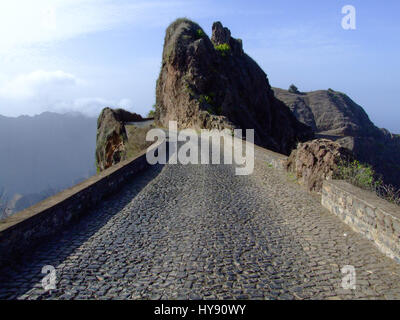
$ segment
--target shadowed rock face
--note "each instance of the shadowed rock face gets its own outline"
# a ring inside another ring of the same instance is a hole
[[[253,59],[244,53],[241,40],[232,38],[230,31],[219,22],[213,24],[211,41],[199,25],[187,19],[178,19],[168,27],[165,37],[162,61],[162,68],[157,82],[156,95],[156,119],[162,126],[168,126],[168,121],[173,120],[177,121],[179,128],[192,127],[196,128],[219,129],[228,128],[255,129],[255,143],[276,151],[287,154],[294,148],[297,141],[303,141],[312,137],[312,130],[298,121],[291,113],[288,107],[274,97],[266,75]]]
[[[330,89],[303,93],[294,93],[278,88],[273,88],[276,96],[288,106],[299,121],[311,126],[316,133],[318,137],[324,137],[335,141],[343,147],[350,149],[359,161],[371,164],[376,172],[381,175],[385,183],[392,184],[400,188],[400,136],[392,134],[385,129],[377,128],[369,118],[363,108],[350,99],[347,95]]]

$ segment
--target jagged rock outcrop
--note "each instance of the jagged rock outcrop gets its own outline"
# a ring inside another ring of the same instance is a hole
[[[233,38],[228,28],[224,28],[220,22],[213,23],[211,41],[199,25],[187,19],[178,19],[169,26],[166,31],[162,60],[162,66],[156,88],[156,107],[155,118],[162,126],[167,126],[170,120],[178,121],[178,128],[232,128],[255,129],[255,143],[281,153],[289,154],[297,142],[312,138],[312,129],[297,120],[283,103],[276,99],[265,74],[255,61],[244,53],[241,40]]]
[[[128,139],[125,127],[125,122],[142,121],[143,119],[140,115],[121,109],[104,108],[101,113],[98,119],[97,126],[96,151],[96,162],[98,170],[101,171],[108,168],[117,163],[127,158],[127,148],[126,146]]]
[[[340,92],[331,89],[327,90],[321,90],[310,92],[293,93],[279,88],[273,88],[276,97],[284,102],[292,111],[298,120],[312,127],[318,137],[328,138],[351,150],[356,158],[361,162],[370,164],[378,175],[381,175],[385,183],[388,183],[400,188],[400,135],[391,134],[387,129],[381,129],[375,126],[361,106],[357,104],[346,95]]]
[[[337,143],[327,139],[316,139],[304,143],[300,143],[296,149],[291,152],[287,162],[287,170],[295,174],[300,184],[306,186],[308,190],[313,191],[320,192],[322,188],[322,184],[325,179],[331,179],[337,169],[338,164],[342,161],[352,160],[353,156],[350,150],[341,146]]]

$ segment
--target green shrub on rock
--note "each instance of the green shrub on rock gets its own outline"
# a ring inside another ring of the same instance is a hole
[[[374,179],[375,172],[370,165],[363,164],[356,160],[352,161],[343,161],[338,164],[337,172],[335,174],[335,178],[345,180],[349,182],[354,185],[363,189],[371,190],[375,188],[375,183],[380,183]]]
[[[288,90],[290,93],[294,93],[299,94],[300,92],[297,87],[293,84],[291,84]]]
[[[387,185],[382,182],[381,178],[376,178],[375,172],[370,165],[363,164],[356,160],[352,161],[343,161],[339,163],[336,171],[334,177],[336,179],[341,179],[346,181],[362,189],[368,190],[374,192],[380,197],[390,202],[395,204],[400,205],[400,189],[397,189],[391,185]]]
[[[204,31],[201,29],[197,29],[196,34],[197,34],[197,38],[199,39],[204,37],[205,35]]]
[[[224,44],[215,45],[215,49],[223,56],[225,56],[229,53],[231,49],[228,43],[222,43]]]
[[[155,117],[156,109],[156,104],[153,104],[152,109],[148,112],[147,117],[149,118],[153,118]]]

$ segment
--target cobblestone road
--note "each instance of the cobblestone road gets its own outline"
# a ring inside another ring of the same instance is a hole
[[[24,264],[0,270],[0,298],[23,299],[260,299],[337,299],[378,298],[383,299],[400,298],[400,265],[380,253],[372,243],[355,233],[319,204],[319,198],[306,192],[283,173],[268,167],[265,162],[256,161],[254,174],[247,176],[235,176],[233,165],[178,165],[154,166],[139,176],[116,195],[104,202],[101,208],[94,209],[79,222],[26,257]],[[56,268],[57,289],[45,293],[41,285],[43,265],[52,265]],[[354,265],[356,272],[356,290],[343,290],[341,284],[343,275],[339,270],[346,265]]]

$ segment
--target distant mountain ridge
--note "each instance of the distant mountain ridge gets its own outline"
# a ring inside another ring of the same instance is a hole
[[[0,189],[5,189],[9,201],[17,195],[21,195],[15,203],[15,208],[22,209],[40,200],[49,195],[51,189],[53,193],[69,187],[90,176],[95,174],[95,155],[97,119],[88,117],[78,113],[59,114],[50,112],[45,112],[38,115],[32,116],[6,117],[0,115]]]
[[[308,92],[300,92],[296,93],[286,90],[278,88],[273,88],[275,94],[277,98],[285,103],[291,110],[298,120],[312,127],[318,137],[324,137],[338,142],[341,146],[346,147],[352,150],[358,160],[371,164],[374,168],[376,172],[382,176],[385,182],[400,187],[400,134],[391,134],[388,130],[376,127],[362,107],[360,106],[345,94],[331,89]]]

